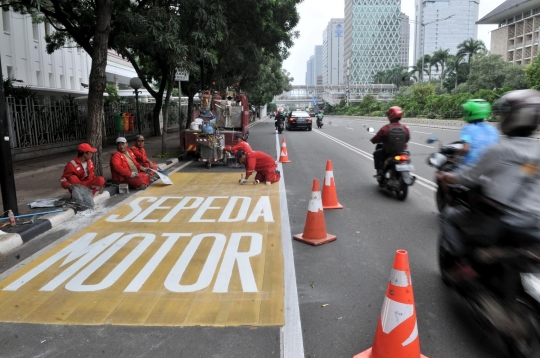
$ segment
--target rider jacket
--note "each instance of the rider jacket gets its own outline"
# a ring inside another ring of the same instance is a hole
[[[410,133],[408,128],[406,125],[402,124],[398,121],[393,121],[388,124],[384,126],[379,130],[377,134],[370,139],[370,141],[374,144],[382,143],[384,149],[384,144],[386,143],[388,135],[390,128],[395,127],[400,127],[404,129],[407,136],[406,141],[407,143],[410,139]]]
[[[506,214],[500,219],[513,226],[537,226],[540,218],[540,146],[537,142],[525,137],[503,137],[499,143],[490,147],[475,166],[455,174],[456,182],[468,187],[481,187],[484,195],[502,205]]]

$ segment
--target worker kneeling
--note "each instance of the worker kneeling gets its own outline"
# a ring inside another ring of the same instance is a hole
[[[77,149],[78,153],[77,157],[66,164],[64,171],[60,180],[62,188],[68,189],[71,194],[74,185],[76,184],[85,186],[92,190],[92,195],[99,191],[100,195],[103,191],[105,180],[102,176],[95,176],[94,171],[94,165],[91,159],[93,155],[98,150],[87,143],[81,143]]]
[[[138,190],[145,190],[150,183],[150,176],[147,172],[151,169],[140,166],[136,159],[136,158],[132,151],[127,148],[127,140],[123,136],[116,139],[117,151],[112,154],[110,161],[110,168],[113,182],[118,183],[127,183],[129,186]]]
[[[246,184],[247,180],[253,173],[255,171],[257,172],[253,184],[257,184],[264,181],[268,186],[269,184],[280,181],[280,171],[276,169],[276,161],[269,155],[263,152],[255,151],[246,154],[243,150],[238,150],[235,155],[239,163],[244,164],[246,168],[246,177],[240,180],[240,184]]]

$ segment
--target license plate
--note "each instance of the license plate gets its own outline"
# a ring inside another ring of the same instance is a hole
[[[401,172],[402,171],[412,171],[414,170],[414,166],[413,165],[405,164],[396,164],[396,170]]]
[[[305,119],[301,118],[299,118],[298,117],[297,122],[305,122]]]

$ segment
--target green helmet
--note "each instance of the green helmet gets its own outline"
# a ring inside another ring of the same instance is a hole
[[[483,120],[489,117],[491,113],[492,109],[490,103],[482,99],[471,99],[461,106],[464,112],[464,120],[468,122]]]

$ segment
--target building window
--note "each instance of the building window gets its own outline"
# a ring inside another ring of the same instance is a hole
[[[70,88],[72,89],[76,89],[75,86],[74,80],[73,76],[70,76]]]
[[[35,42],[38,42],[39,40],[39,31],[38,24],[33,24],[32,26],[33,34],[33,38]]]
[[[10,13],[9,9],[2,9],[3,30],[6,33],[10,33],[11,31],[11,22]]]
[[[64,88],[64,76],[62,75],[60,75],[60,79],[59,88]]]
[[[13,67],[11,66],[7,66],[7,76],[9,79],[13,79],[14,78]]]
[[[52,73],[49,73],[48,78],[49,76],[49,87],[54,87],[54,77]]]
[[[41,73],[40,71],[36,71],[36,73],[37,85],[41,87],[43,86]]]

